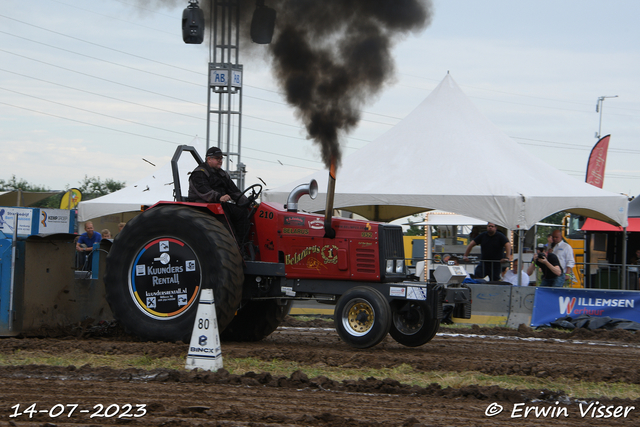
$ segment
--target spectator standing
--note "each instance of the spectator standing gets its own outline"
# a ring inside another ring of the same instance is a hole
[[[552,238],[551,249],[552,253],[556,255],[560,263],[562,274],[561,273],[563,284],[567,276],[572,276],[572,271],[575,265],[573,250],[571,246],[563,240],[561,231],[557,229],[552,232]]]
[[[501,262],[508,262],[511,255],[511,245],[508,238],[502,233],[498,231],[495,223],[487,223],[487,231],[481,233],[470,242],[465,251],[463,258],[464,261],[468,261],[468,256],[474,246],[481,245],[481,261],[476,269],[475,274],[476,278],[482,278],[488,275],[491,281],[499,281],[501,278]]]

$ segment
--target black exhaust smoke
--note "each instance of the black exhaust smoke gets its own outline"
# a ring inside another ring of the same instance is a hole
[[[363,105],[379,93],[385,83],[392,79],[394,68],[391,52],[394,42],[411,32],[418,32],[430,24],[432,12],[432,0],[237,0],[240,7],[241,54],[265,50],[264,46],[251,43],[251,21],[257,7],[266,6],[276,11],[274,36],[268,49],[274,75],[285,94],[288,103],[295,107],[296,114],[305,125],[309,138],[320,145],[323,163],[329,169],[333,159],[336,169],[341,163],[339,140],[357,125]],[[154,3],[158,5],[187,5],[187,0],[138,0],[145,6]],[[210,10],[213,0],[199,0],[210,29]]]
[[[341,162],[340,139],[358,124],[363,105],[377,94],[392,76],[394,70],[391,49],[395,40],[409,32],[421,30],[430,23],[431,2],[427,0],[289,0],[267,1],[277,12],[276,33],[270,47],[273,72],[286,95],[287,102],[295,107],[298,116],[304,124],[310,138],[320,145],[322,159],[326,167],[330,168],[333,159],[336,170]]]

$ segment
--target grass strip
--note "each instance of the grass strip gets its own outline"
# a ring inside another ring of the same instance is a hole
[[[324,376],[336,381],[365,379],[371,377],[380,379],[391,378],[401,383],[425,387],[432,383],[436,383],[443,387],[459,388],[470,385],[489,386],[497,386],[507,389],[547,389],[555,391],[562,391],[571,397],[590,398],[614,397],[636,399],[640,398],[640,385],[623,383],[590,382],[559,378],[550,379],[513,375],[489,375],[473,371],[454,372],[448,371],[417,371],[409,365],[403,364],[393,368],[351,368],[331,367],[323,365],[305,365],[294,362],[275,359],[266,361],[255,358],[223,358],[224,368],[232,374],[242,375],[248,372],[268,372],[275,377],[288,377],[297,370],[304,372],[309,378]],[[181,370],[185,369],[186,355],[170,357],[156,358],[145,355],[98,355],[85,353],[78,350],[62,355],[52,355],[44,351],[32,351],[18,350],[11,354],[0,354],[0,366],[44,365],[65,367],[71,365],[78,367],[85,365],[117,369],[138,368],[148,370],[159,368]]]

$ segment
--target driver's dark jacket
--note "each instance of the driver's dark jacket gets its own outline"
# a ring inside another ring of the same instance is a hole
[[[246,197],[242,196],[242,193],[231,179],[228,173],[222,169],[216,170],[211,168],[205,161],[192,171],[189,180],[189,188],[188,197],[189,201],[200,202],[218,203],[223,195],[228,194],[237,203],[246,202]]]

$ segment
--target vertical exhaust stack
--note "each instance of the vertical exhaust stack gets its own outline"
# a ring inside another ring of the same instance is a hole
[[[334,199],[336,178],[336,159],[332,156],[330,165],[326,201],[325,216],[324,225],[325,233],[324,237],[333,239],[335,236],[335,230],[331,227],[333,210]]]

